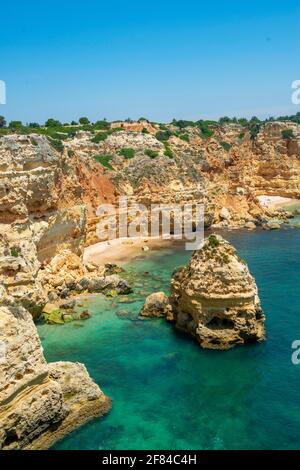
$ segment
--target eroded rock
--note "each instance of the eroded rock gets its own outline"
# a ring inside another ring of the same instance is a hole
[[[179,329],[187,332],[195,337],[203,348],[220,349],[227,349],[239,344],[261,341],[265,338],[264,320],[265,318],[260,305],[256,283],[245,262],[239,258],[234,247],[218,235],[212,235],[206,239],[202,248],[194,252],[187,267],[180,268],[173,276],[171,284],[172,293],[170,299],[173,310],[175,326]]]
[[[0,307],[0,449],[44,449],[49,447],[68,433],[89,420],[108,411],[110,407],[110,401],[92,380],[83,365],[63,362],[48,364],[45,360],[42,347],[31,315],[25,308],[15,303],[14,299],[9,296],[1,295],[4,301]]]
[[[141,316],[146,317],[165,317],[169,318],[171,316],[172,312],[168,297],[162,292],[156,292],[158,293],[153,293],[149,295],[146,299],[145,303],[140,313]]]

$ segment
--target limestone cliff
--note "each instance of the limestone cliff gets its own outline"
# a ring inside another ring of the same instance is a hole
[[[150,125],[145,134],[141,130],[141,123],[125,123],[121,130],[113,133],[97,144],[93,143],[93,135],[86,133],[78,138],[67,140],[66,145],[78,157],[105,155],[109,157],[111,169],[106,170],[119,195],[127,195],[130,199],[149,205],[153,203],[175,203],[179,204],[201,202],[205,205],[205,221],[207,226],[214,224],[232,227],[250,226],[250,224],[262,225],[272,217],[285,219],[286,215],[283,211],[270,210],[261,206],[257,196],[262,194],[300,198],[300,125],[290,122],[270,122],[262,126],[254,138],[248,130],[237,124],[214,126],[210,137],[203,137],[196,127],[186,127],[183,134],[178,136],[178,128],[172,125],[164,126],[170,134],[169,138],[162,142],[157,139],[158,128]],[[129,148],[133,153],[133,157],[125,158],[121,151]],[[287,131],[292,133],[290,139],[284,135]],[[227,217],[223,218],[224,210],[227,209]]]
[[[173,310],[173,320],[177,328],[187,332],[194,336],[202,347],[214,349],[227,349],[239,344],[260,341],[264,339],[264,315],[260,306],[256,283],[247,266],[238,256],[234,248],[219,235],[211,235],[205,240],[202,248],[194,252],[188,266],[178,269],[172,277],[170,302]]]
[[[0,310],[0,448],[4,450],[13,449],[44,449],[49,447],[55,442],[66,434],[87,421],[108,411],[110,407],[110,401],[92,380],[82,364],[63,362],[47,364],[44,357],[42,347],[32,317],[25,308],[15,303],[12,297],[8,296],[3,286],[0,286],[1,305]]]
[[[54,148],[46,137],[34,134],[30,136],[22,135],[10,135],[2,137],[0,142],[0,280],[6,287],[9,293],[33,313],[37,314],[49,299],[46,278],[45,268],[55,256],[59,256],[63,252],[68,252],[70,257],[77,255],[78,279],[87,273],[82,263],[82,251],[85,244],[89,242],[89,224],[95,216],[95,210],[101,202],[114,200],[115,191],[109,177],[105,176],[102,167],[89,157],[77,156],[66,150],[62,153]],[[60,285],[63,290],[66,282],[61,273],[61,282],[56,281],[56,288]],[[93,277],[101,274],[94,272]]]
[[[56,298],[65,298],[71,292],[82,290],[118,288],[128,290],[128,286],[116,276],[107,276],[96,266],[85,267],[82,262],[82,250],[87,239],[89,220],[98,204],[114,196],[113,186],[103,172],[102,168],[90,158],[86,161],[67,152],[61,153],[51,145],[51,140],[38,135],[11,135],[0,138],[0,349],[0,449],[45,448],[91,418],[101,415],[109,409],[110,401],[90,378],[84,366],[80,364],[63,363],[47,364],[44,358],[42,349],[32,317],[39,315],[55,289]],[[84,280],[85,286],[77,284]]]

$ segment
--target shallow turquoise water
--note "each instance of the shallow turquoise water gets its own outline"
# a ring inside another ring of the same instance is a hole
[[[71,360],[85,363],[90,373],[101,387],[113,400],[113,408],[105,418],[93,421],[72,434],[56,445],[55,449],[293,449],[300,448],[300,367],[291,363],[291,343],[300,336],[300,232],[297,228],[270,232],[231,232],[224,234],[237,248],[241,256],[246,259],[259,287],[261,300],[267,319],[267,340],[264,344],[241,347],[226,352],[201,350],[188,336],[180,334],[163,320],[138,320],[137,316],[147,293],[160,289],[167,291],[171,273],[176,266],[186,263],[191,254],[180,248],[147,254],[144,259],[137,260],[126,266],[130,271],[137,273],[142,287],[136,287],[132,303],[117,303],[116,299],[108,300],[98,296],[83,301],[93,313],[93,317],[86,321],[59,326],[42,325],[38,327],[48,361]]]

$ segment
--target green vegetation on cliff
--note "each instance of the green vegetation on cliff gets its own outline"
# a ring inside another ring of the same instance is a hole
[[[113,168],[111,164],[110,165],[110,160],[114,157],[111,155],[96,155],[95,154],[94,159],[98,162],[103,166],[111,170],[113,170]]]
[[[154,157],[155,159],[158,155],[158,152],[151,149],[145,149],[144,154],[153,159]]]
[[[119,155],[125,157],[123,158],[129,159],[133,158],[135,155],[135,150],[132,148],[122,148],[118,153]]]

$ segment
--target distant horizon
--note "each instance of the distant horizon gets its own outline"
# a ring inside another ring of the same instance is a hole
[[[178,1],[153,2],[149,5],[133,0],[128,5],[118,0],[111,4],[89,0],[79,7],[73,2],[52,0],[51,7],[32,0],[29,9],[26,3],[17,0],[12,4],[7,3],[1,6],[2,22],[0,34],[1,61],[0,79],[6,83],[7,99],[5,105],[0,104],[0,113],[8,121],[17,120],[44,123],[50,116],[66,123],[85,115],[93,122],[105,116],[109,121],[124,120],[129,117],[136,120],[145,113],[151,122],[169,122],[175,117],[186,120],[208,119],[216,120],[225,115],[239,118],[256,116],[260,119],[283,115],[292,115],[300,111],[300,105],[291,104],[292,82],[300,78],[298,42],[299,43],[300,5],[298,0],[290,0],[287,5],[281,2],[268,0],[246,2],[217,0],[212,5],[192,0],[184,5]]]

